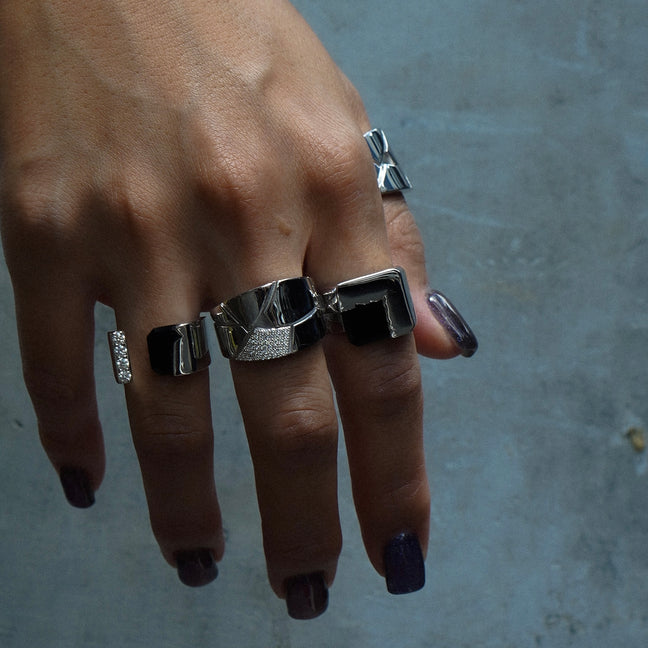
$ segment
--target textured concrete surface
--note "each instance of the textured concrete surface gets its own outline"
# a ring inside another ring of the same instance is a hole
[[[341,492],[345,545],[328,613],[311,623],[291,621],[266,584],[250,464],[225,363],[214,365],[218,482],[228,533],[228,551],[217,583],[196,592],[182,586],[161,559],[151,533],[120,390],[112,381],[103,331],[112,327],[112,313],[102,308],[97,313],[97,373],[108,451],[108,474],[93,510],[70,509],[37,441],[32,412],[21,381],[14,332],[11,290],[4,268],[0,270],[0,317],[6,345],[0,369],[0,645],[9,648],[240,646],[254,648],[357,646],[418,648],[643,647],[648,644],[648,461],[625,437],[630,427],[648,429],[648,258],[648,4],[643,0],[514,0],[458,2],[431,0],[403,3],[374,0],[299,2],[299,6],[364,97],[374,123],[388,129],[417,189],[408,197],[425,235],[432,283],[452,297],[477,332],[482,347],[474,359],[444,363],[425,361],[427,450],[434,497],[427,588],[410,597],[391,597],[365,559],[341,457]]]

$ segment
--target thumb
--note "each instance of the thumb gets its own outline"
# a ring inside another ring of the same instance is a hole
[[[452,358],[458,355],[469,357],[475,353],[478,345],[476,337],[466,322],[449,300],[440,293],[430,289],[425,266],[424,248],[420,233],[412,215],[401,194],[384,196],[383,203],[386,223],[392,258],[395,265],[403,267],[406,271],[417,318],[417,322],[414,333],[418,351],[421,355],[438,359]]]

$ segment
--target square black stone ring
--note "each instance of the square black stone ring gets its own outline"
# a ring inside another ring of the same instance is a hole
[[[147,336],[147,342],[151,367],[156,374],[178,376],[187,375],[207,369],[210,363],[210,355],[206,335],[205,317],[201,317],[192,322],[171,325],[154,328]]]
[[[323,294],[327,324],[330,332],[345,332],[350,342],[356,346],[360,346],[387,338],[396,338],[410,333],[417,322],[405,272],[401,267],[395,267],[339,283],[334,289]]]

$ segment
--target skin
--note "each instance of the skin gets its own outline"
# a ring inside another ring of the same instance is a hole
[[[13,283],[25,380],[37,414],[42,443],[54,467],[75,466],[86,470],[96,491],[102,482],[105,461],[93,379],[94,305],[98,300],[115,309],[117,327],[127,332],[135,380],[125,390],[134,443],[140,461],[152,527],[165,559],[174,566],[174,552],[206,547],[220,560],[225,547],[215,486],[208,372],[181,378],[156,376],[149,367],[145,339],[152,327],[190,320],[242,291],[276,279],[308,274],[322,291],[344,280],[396,265],[406,268],[419,320],[414,335],[355,348],[340,335],[285,359],[253,363],[232,363],[232,372],[253,458],[270,584],[280,597],[287,577],[323,571],[327,583],[333,582],[341,541],[336,488],[337,425],[331,379],[342,418],[357,511],[369,559],[383,575],[382,548],[400,532],[416,532],[425,552],[428,536],[429,499],[422,440],[422,394],[417,352],[439,359],[456,356],[458,349],[425,307],[426,278],[421,239],[402,197],[381,198],[363,133],[371,127],[360,98],[298,13],[284,0],[139,0],[7,0],[0,4],[0,115],[2,238]]]

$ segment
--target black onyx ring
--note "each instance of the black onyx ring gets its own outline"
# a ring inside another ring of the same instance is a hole
[[[147,335],[148,350],[151,367],[156,373],[163,375],[179,376],[192,374],[207,369],[210,363],[210,355],[206,335],[205,317],[202,317],[192,322],[169,325],[155,328]]]
[[[328,330],[332,332],[345,332],[350,342],[355,345],[359,346],[383,339],[400,337],[411,332],[416,324],[416,317],[405,273],[401,267],[392,268],[339,283],[334,289],[322,295]]]
[[[286,356],[317,343],[325,335],[326,329],[318,295],[309,277],[297,277],[272,282],[247,291],[220,304],[212,312],[216,333],[223,355],[228,358],[241,361],[269,360]]]

